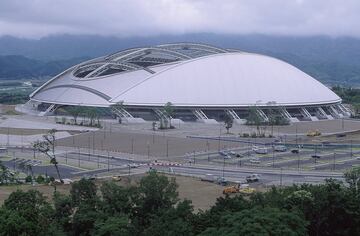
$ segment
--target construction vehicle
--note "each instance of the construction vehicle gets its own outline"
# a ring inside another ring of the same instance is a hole
[[[311,130],[307,132],[307,136],[311,137],[320,136],[321,134],[321,132],[317,129],[315,130]]]
[[[241,193],[246,194],[250,194],[256,191],[255,190],[255,189],[248,186],[250,185],[246,184],[242,184],[238,183],[238,184],[224,188],[223,193],[224,194]]]
[[[122,179],[122,177],[120,176],[113,176],[112,179],[114,181],[121,181]]]

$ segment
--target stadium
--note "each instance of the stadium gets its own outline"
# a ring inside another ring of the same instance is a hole
[[[341,103],[341,99],[333,92],[320,82],[293,66],[281,60],[267,56],[230,49],[224,49],[204,44],[188,43],[178,43],[128,49],[109,55],[90,60],[72,67],[51,79],[31,94],[30,99],[26,106],[37,112],[40,116],[55,114],[60,107],[75,106],[98,107],[126,120],[155,120],[169,116],[164,113],[164,105],[170,102],[173,110],[170,118],[182,121],[199,121],[207,123],[215,123],[222,120],[227,116],[231,117],[235,122],[243,123],[249,115],[250,110],[255,112],[263,121],[268,121],[270,112],[274,112],[278,115],[292,122],[342,118],[350,115],[349,111]]]

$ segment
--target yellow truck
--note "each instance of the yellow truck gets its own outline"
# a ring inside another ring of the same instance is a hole
[[[238,184],[224,188],[223,193],[224,194],[242,193],[243,194],[250,194],[255,192],[255,189],[248,186],[250,185],[246,184],[242,184],[238,183]]]

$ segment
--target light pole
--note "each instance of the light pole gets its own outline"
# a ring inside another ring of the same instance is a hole
[[[274,169],[274,165],[275,153],[275,148],[273,143],[272,148],[272,163],[273,161],[272,165],[273,163],[273,167]]]
[[[295,124],[296,130],[296,146],[298,146],[298,128],[297,123]]]
[[[280,178],[280,186],[282,186],[282,172],[283,168],[281,167],[280,171],[281,169]]]
[[[135,153],[134,152],[134,138],[132,138],[131,141],[131,154]]]
[[[210,162],[210,157],[209,148],[209,144],[208,140],[206,144],[207,148],[208,160],[208,162]]]
[[[80,167],[80,147],[78,147],[78,167]]]
[[[90,162],[90,149],[91,151],[90,142],[90,137],[88,137],[88,157]]]
[[[218,147],[218,151],[220,151],[221,141],[221,125],[219,129],[219,134]]]
[[[169,142],[167,141],[169,141],[167,137],[166,142],[166,157],[168,157],[169,152],[168,154],[169,149],[168,151],[168,146]]]
[[[147,142],[147,152],[148,160],[150,157],[150,145],[148,141]]]
[[[222,173],[223,171],[222,176],[223,178],[224,176],[225,162],[225,156],[223,156],[223,168]]]
[[[300,154],[301,153],[297,152],[298,160],[298,171],[300,171]]]
[[[108,161],[108,173],[110,170],[110,158],[109,151],[107,151],[107,155],[108,159],[107,157]]]
[[[333,157],[333,169],[335,172],[335,168],[336,162],[335,161],[336,155],[335,151]]]

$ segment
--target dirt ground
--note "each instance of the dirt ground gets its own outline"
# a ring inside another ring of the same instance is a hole
[[[208,140],[194,139],[183,137],[175,137],[163,136],[159,133],[153,134],[145,134],[126,132],[95,131],[97,132],[90,132],[57,140],[57,145],[59,146],[87,148],[91,149],[115,151],[125,153],[133,153],[137,155],[156,157],[173,157],[185,155],[186,153],[190,153],[211,150],[218,150],[219,146],[219,142],[214,140]],[[231,148],[240,147],[245,144],[231,142],[221,141],[220,146],[222,148]]]
[[[223,187],[212,183],[204,182],[192,177],[176,176],[176,181],[179,185],[178,190],[180,199],[186,199],[191,200],[194,206],[195,211],[209,209],[215,202],[218,197],[222,196]],[[21,185],[17,186],[0,186],[0,206],[4,201],[12,192],[18,189],[25,191],[32,189],[37,190],[43,193],[47,198],[51,200],[54,191],[54,187],[46,185],[39,185],[35,186],[27,185]],[[123,186],[138,184],[140,180],[143,175],[131,176],[131,180],[126,177],[123,177],[119,184]],[[68,194],[72,185],[63,185],[61,186],[57,186],[57,190],[61,193]],[[103,179],[95,181],[99,187],[105,181],[110,179]]]

